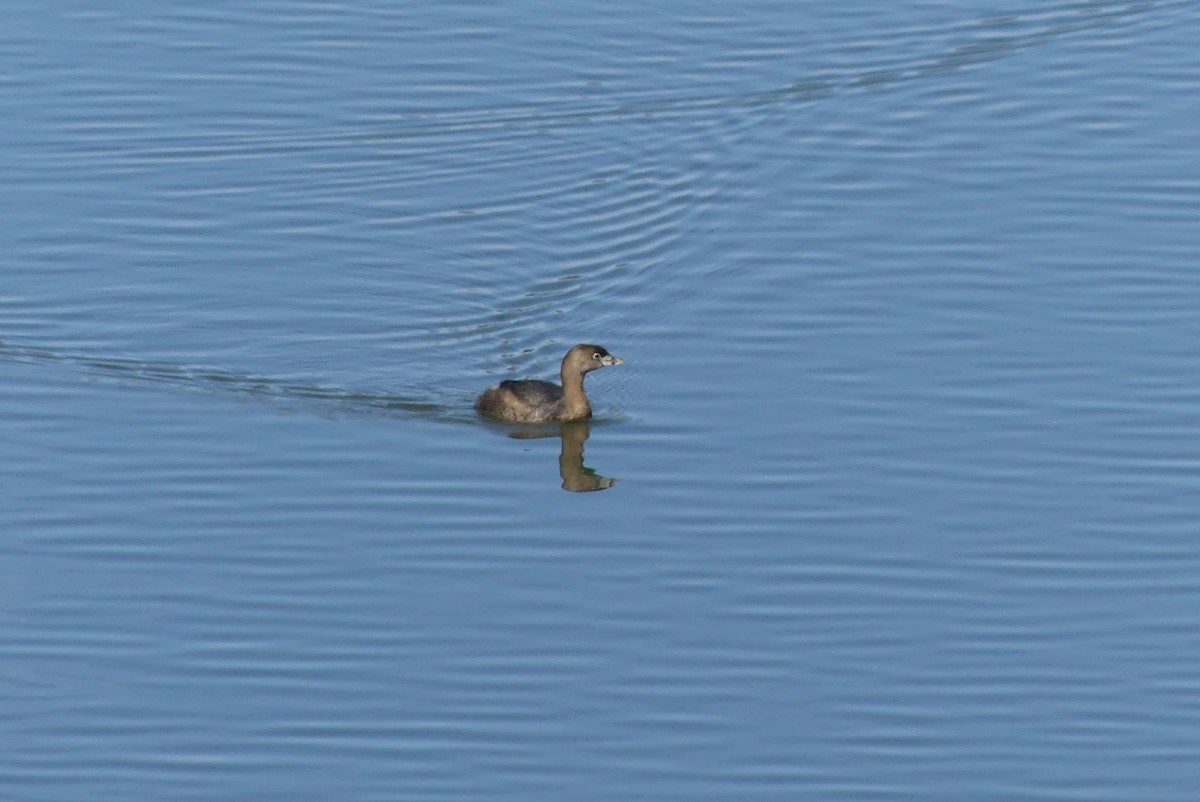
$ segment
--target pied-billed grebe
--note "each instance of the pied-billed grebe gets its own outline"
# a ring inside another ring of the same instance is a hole
[[[592,413],[583,385],[584,374],[598,368],[622,364],[622,360],[598,345],[579,344],[570,349],[562,360],[561,369],[562,386],[539,380],[508,380],[489,388],[480,395],[475,404],[476,412],[507,422],[520,422],[535,423],[577,421],[590,418]]]

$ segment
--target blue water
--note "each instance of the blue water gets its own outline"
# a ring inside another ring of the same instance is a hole
[[[23,800],[1192,800],[1200,783],[1200,270],[1200,2],[724,4],[323,4],[258,1],[203,9],[148,3],[11,3],[0,41],[0,715],[0,798]],[[604,344],[626,363],[590,376],[591,424],[527,431],[477,420],[471,401],[498,378],[554,375],[563,351],[580,340]]]

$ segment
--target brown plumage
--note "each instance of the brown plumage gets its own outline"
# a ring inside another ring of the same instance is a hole
[[[622,364],[622,360],[600,346],[589,344],[579,344],[570,349],[564,357],[561,366],[561,386],[541,380],[507,380],[485,390],[476,401],[475,408],[478,413],[507,422],[521,422],[532,423],[578,421],[590,418],[592,413],[583,385],[584,375],[592,370]]]

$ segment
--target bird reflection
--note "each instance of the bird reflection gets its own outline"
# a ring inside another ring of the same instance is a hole
[[[555,426],[537,425],[514,426],[508,431],[509,436],[518,439],[536,439],[557,436],[561,437],[561,448],[559,458],[559,471],[562,481],[561,488],[573,492],[589,492],[609,489],[618,480],[598,474],[583,464],[584,444],[590,435],[590,424],[584,421],[559,424]]]

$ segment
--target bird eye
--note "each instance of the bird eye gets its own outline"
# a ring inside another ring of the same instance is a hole
[[[601,358],[601,354],[597,352],[593,352],[593,359],[599,360]]]

